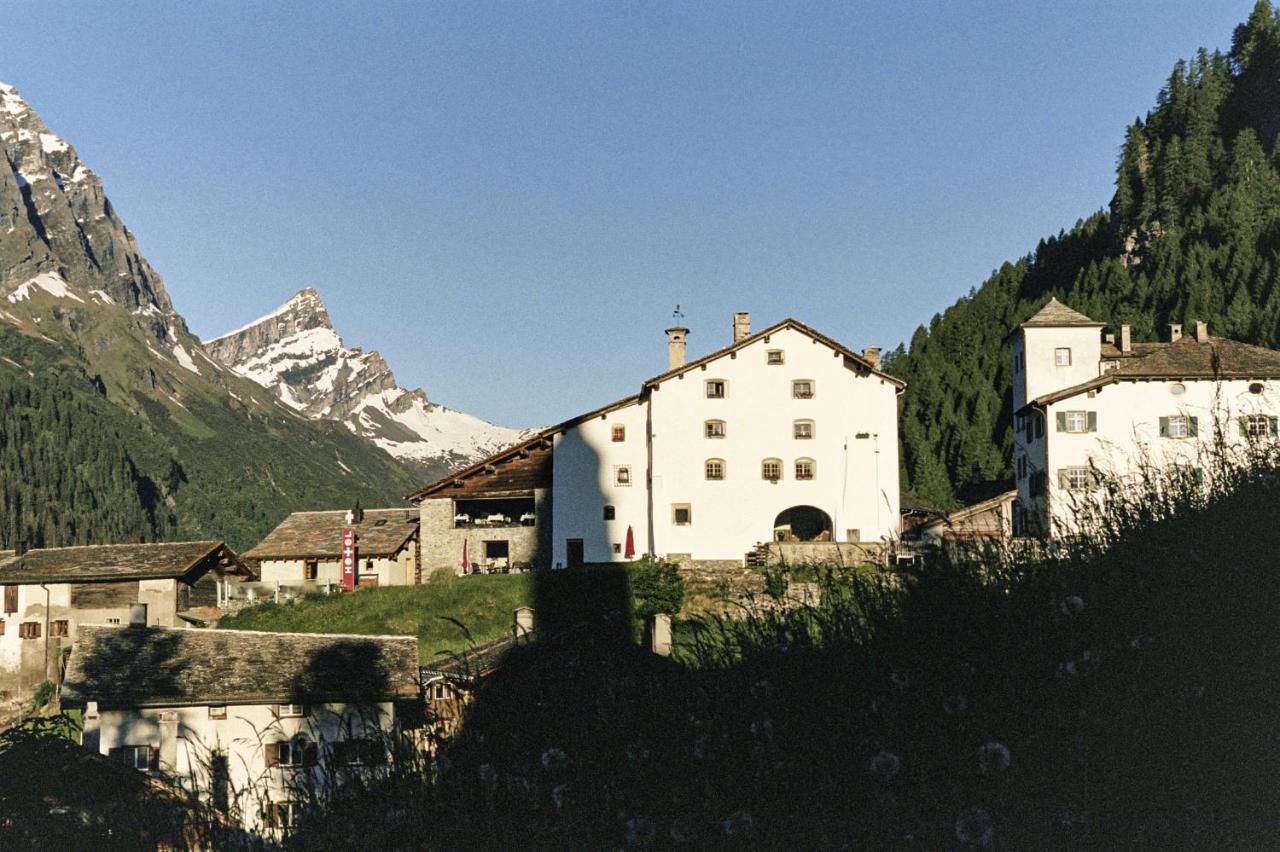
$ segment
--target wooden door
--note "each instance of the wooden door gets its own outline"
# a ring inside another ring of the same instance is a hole
[[[567,567],[578,567],[584,565],[584,543],[582,539],[569,539],[566,541],[567,549]]]

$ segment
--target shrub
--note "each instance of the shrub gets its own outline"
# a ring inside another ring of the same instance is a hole
[[[632,564],[629,571],[633,601],[633,613],[637,618],[646,619],[660,613],[676,615],[683,606],[685,597],[685,583],[675,565],[646,559]]]

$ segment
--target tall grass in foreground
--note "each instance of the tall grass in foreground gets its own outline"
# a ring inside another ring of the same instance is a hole
[[[827,572],[820,606],[703,622],[682,666],[620,646],[547,637],[481,685],[461,733],[427,775],[406,775],[308,816],[291,842],[301,849],[350,844],[443,848],[1115,848],[1257,848],[1272,845],[1280,823],[1280,713],[1280,582],[1280,466],[1273,455],[1224,466],[1212,484],[1157,473],[1112,494],[1091,520],[1091,534],[1032,555],[993,550],[974,565],[932,560],[916,573],[887,578]]]

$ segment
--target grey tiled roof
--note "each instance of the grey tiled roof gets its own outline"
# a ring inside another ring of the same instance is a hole
[[[341,554],[341,536],[345,523],[345,510],[295,512],[287,517],[259,543],[242,555],[247,559],[263,559],[338,558]],[[358,552],[363,557],[391,557],[398,553],[417,530],[420,516],[418,510],[410,508],[364,510],[362,522],[355,525]]]
[[[1078,326],[1103,327],[1104,323],[1098,322],[1058,301],[1054,296],[1035,314],[1021,325],[1024,327],[1049,326],[1051,327]]]
[[[80,626],[66,672],[62,693],[63,702],[77,707],[96,700],[104,708],[204,704],[271,703],[313,703],[325,701],[376,701],[418,695],[418,650],[416,637],[275,633],[252,631]]]
[[[233,568],[242,573],[246,570],[234,553],[221,541],[99,545],[34,549],[16,557],[12,551],[0,552],[0,586],[17,584],[114,581],[179,578],[207,562]]]

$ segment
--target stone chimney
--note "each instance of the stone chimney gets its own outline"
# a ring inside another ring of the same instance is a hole
[[[349,526],[358,525],[363,522],[364,511],[358,500],[353,508],[347,510],[345,517],[345,525]]]
[[[881,347],[872,346],[863,348],[863,357],[874,369],[879,370],[881,366]]]
[[[1115,334],[1108,332],[1103,334],[1103,340],[1105,344],[1115,345],[1116,341]]]
[[[1120,343],[1119,348],[1122,353],[1128,353],[1132,351],[1131,325],[1127,324],[1120,325]]]
[[[687,356],[686,348],[689,329],[681,327],[673,327],[666,330],[668,345],[668,369],[672,370],[682,367],[686,364]]]
[[[1182,338],[1182,324],[1178,323],[1171,323],[1169,326],[1169,342],[1172,343],[1176,342]]]
[[[518,608],[514,612],[513,633],[514,639],[531,638],[534,628],[534,610],[526,605]]]
[[[161,714],[159,725],[160,731],[160,737],[158,761],[160,767],[165,770],[171,772],[175,770],[177,766],[178,715],[176,710],[164,710]]]
[[[672,647],[672,633],[671,616],[665,613],[658,613],[651,617],[647,625],[650,650],[655,654],[661,656],[670,656]]]
[[[1209,336],[1207,328],[1207,323],[1203,321],[1197,321],[1195,324],[1195,329],[1194,334],[1196,340],[1202,342],[1207,341]]]
[[[738,312],[734,314],[733,325],[733,342],[737,343],[749,337],[751,333],[750,312]]]

